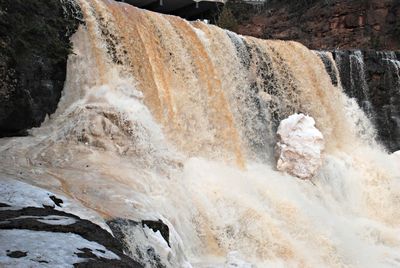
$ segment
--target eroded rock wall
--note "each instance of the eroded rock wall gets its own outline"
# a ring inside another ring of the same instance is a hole
[[[295,5],[301,1],[271,1],[260,11],[249,10],[246,16],[242,14],[238,16],[247,18],[243,21],[239,21],[237,31],[241,34],[268,39],[278,39],[299,41],[308,47],[314,49],[348,49],[353,48],[366,49],[395,50],[400,49],[400,1],[396,0],[320,0],[308,5]]]
[[[51,0],[26,1],[22,0],[0,0],[0,137],[18,135],[23,135],[28,128],[40,126],[47,114],[53,113],[57,106],[65,80],[67,59],[71,46],[69,38],[77,29],[79,22],[79,11],[73,1]]]

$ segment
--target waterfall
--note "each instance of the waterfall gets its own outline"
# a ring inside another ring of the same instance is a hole
[[[318,57],[302,45],[293,42],[269,41],[240,37],[217,28],[198,22],[191,23],[171,16],[163,16],[107,1],[89,1],[82,4],[88,25],[90,42],[95,42],[97,77],[99,85],[109,80],[110,70],[121,69],[120,73],[131,75],[135,81],[137,87],[143,94],[143,101],[163,128],[168,139],[180,150],[190,155],[223,158],[243,165],[248,157],[258,157],[256,150],[264,152],[271,150],[270,145],[273,139],[277,125],[282,119],[295,112],[302,112],[314,116],[332,148],[343,140],[354,139],[351,134],[344,134],[342,130],[351,128],[340,107],[345,102],[343,94],[333,87]]]
[[[366,113],[372,117],[374,116],[372,110],[371,103],[369,95],[369,90],[368,85],[366,80],[366,76],[365,65],[362,53],[359,49],[356,51],[352,52],[348,55],[349,65],[348,63],[349,73],[349,85],[345,84],[344,86],[347,90],[346,91],[351,98],[356,98],[360,106]],[[336,53],[336,58],[339,64],[338,63],[339,72],[344,73],[346,66],[341,64],[344,56],[341,52]]]
[[[387,93],[388,103],[382,107],[384,116],[384,122],[387,122],[387,127],[390,128],[389,132],[388,147],[392,150],[397,150],[400,146],[400,79],[400,61],[399,56],[392,52],[382,52],[377,54],[379,58],[380,56],[385,71],[383,75],[383,80],[384,88],[388,91]]]
[[[374,128],[362,110],[364,102],[355,102],[343,92],[332,55],[317,53],[298,43],[245,37],[198,21],[189,22],[173,16],[161,15],[109,0],[78,0],[85,22],[72,37],[74,51],[69,57],[66,83],[57,111],[28,137],[9,139],[0,143],[1,172],[74,199],[108,219],[121,218],[136,220],[162,220],[170,229],[170,248],[157,233],[124,228],[131,256],[146,263],[156,259],[165,267],[227,267],[224,263],[237,253],[244,262],[263,267],[392,267],[400,265],[400,172],[395,160],[374,143]],[[326,141],[324,165],[312,182],[300,180],[276,170],[274,156],[275,132],[281,120],[296,112],[311,115]],[[359,53],[355,53],[351,62],[363,80],[365,75]],[[387,65],[398,69],[398,61],[387,58]],[[368,86],[361,92],[365,101],[368,96]],[[331,67],[331,76],[324,68],[328,61]]]
[[[400,149],[400,126],[399,122],[400,106],[400,78],[399,73],[400,62],[395,52],[387,52],[363,51],[365,52],[359,51],[334,51],[335,62],[339,71],[341,83],[343,89],[349,97],[354,98],[360,106],[377,128],[380,141],[385,145],[388,150],[393,152]]]

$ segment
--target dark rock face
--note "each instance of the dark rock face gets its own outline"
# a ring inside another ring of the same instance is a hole
[[[356,99],[359,105],[370,118],[377,128],[378,134],[378,138],[387,149],[392,152],[400,150],[400,60],[399,53],[367,50],[363,51],[334,51],[333,54],[339,71],[342,87],[348,96]]]
[[[79,22],[79,11],[71,1],[55,0],[39,0],[35,1],[15,0],[0,0],[0,137],[25,134],[28,128],[40,126],[46,115],[54,112],[58,103],[66,76],[66,66],[67,58],[71,48],[69,38],[77,29]]]
[[[61,204],[63,204],[63,200],[58,198],[54,195],[52,195],[48,197],[53,201],[56,206],[61,207]]]
[[[232,5],[233,12],[239,23],[237,30],[240,34],[253,36],[266,39],[277,39],[297,41],[312,49],[350,49],[354,48],[367,49],[392,50],[400,49],[400,10],[400,0],[320,0],[300,1],[278,0],[268,0],[266,6],[257,11],[236,5],[238,10]],[[230,0],[234,2],[239,0]]]

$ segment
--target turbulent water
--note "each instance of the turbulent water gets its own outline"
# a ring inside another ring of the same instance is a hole
[[[374,140],[375,130],[355,101],[344,94],[339,83],[334,86],[318,54],[295,42],[269,41],[245,37],[199,22],[190,23],[177,17],[161,15],[109,0],[79,0],[85,22],[73,37],[74,52],[69,59],[66,85],[57,110],[40,128],[32,129],[30,137],[1,140],[1,173],[71,197],[106,218],[161,219],[170,227],[171,249],[153,237],[162,262],[168,267],[222,267],[237,258],[259,267],[400,267],[400,171],[393,157],[384,152]],[[274,157],[275,132],[280,121],[295,112],[302,112],[313,117],[326,142],[324,165],[312,182],[304,181],[276,171]],[[127,242],[134,249],[143,243],[133,231]],[[325,60],[333,60],[330,54],[325,54]]]

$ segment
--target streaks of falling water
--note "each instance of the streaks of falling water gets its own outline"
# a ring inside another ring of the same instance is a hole
[[[368,83],[367,85],[365,66],[364,59],[361,50],[356,50],[349,55],[350,80],[350,87],[348,93],[352,98],[356,98],[359,102],[360,107],[372,118],[374,118],[374,113],[373,108],[370,101]],[[340,55],[338,60],[340,61]],[[340,63],[339,66],[340,69]]]
[[[336,63],[333,58],[333,56],[331,52],[321,51],[316,51],[317,55],[320,57],[323,62],[325,66],[326,71],[327,71],[331,79],[332,84],[337,87],[339,85],[340,81],[339,71],[338,71]]]
[[[131,8],[124,9],[122,15],[120,9],[109,3],[121,30],[119,34],[129,42],[124,42],[128,56],[133,63],[132,71],[145,97],[145,101],[165,127],[166,131],[179,147],[185,151],[191,153],[203,151],[208,154],[221,153],[227,157],[232,154],[235,161],[243,166],[244,162],[237,130],[233,127],[233,118],[219,77],[208,54],[205,46],[193,27],[185,21],[172,17],[165,17]],[[227,152],[213,148],[218,144],[225,144],[223,147]],[[134,40],[128,36],[138,36]],[[142,51],[137,51],[138,46]]]
[[[382,60],[384,64],[385,68],[383,83],[388,92],[387,91],[388,99],[388,103],[383,107],[383,112],[387,125],[386,129],[388,137],[387,142],[390,150],[398,150],[400,147],[400,60],[397,55],[393,52],[380,52],[378,54]]]
[[[342,102],[340,94],[334,90],[320,67],[320,61],[302,45],[272,41],[264,41],[236,36],[221,29],[198,22],[192,24],[172,16],[162,16],[109,1],[84,1],[83,5],[90,5],[93,19],[97,21],[97,32],[90,28],[96,27],[89,23],[88,29],[97,33],[101,30],[101,35],[93,38],[107,47],[111,60],[119,64],[137,80],[138,86],[143,93],[145,102],[158,120],[162,123],[168,136],[178,147],[191,155],[214,156],[236,161],[240,166],[244,166],[245,158],[254,155],[261,159],[271,158],[274,133],[280,120],[295,112],[304,112],[316,117],[327,137],[334,136],[332,142],[349,139],[341,137],[346,124],[337,113],[336,103]],[[311,99],[321,105],[317,107],[309,104]],[[98,64],[100,72],[104,62]]]
[[[366,52],[356,51],[334,51],[335,61],[340,73],[341,86],[346,94],[357,101],[359,105],[377,128],[378,139],[384,144],[389,151],[395,151],[400,149],[400,135],[399,114],[400,92],[399,67],[400,63],[395,52],[365,51]]]
[[[347,97],[331,81],[318,55],[296,42],[269,41],[240,36],[200,22],[190,23],[175,17],[153,13],[109,0],[79,0],[86,21],[73,38],[74,52],[69,59],[65,91],[56,114],[40,128],[32,131],[33,135],[1,145],[0,171],[9,174],[25,171],[23,179],[45,187],[60,191],[107,217],[119,217],[137,220],[160,219],[169,225],[171,247],[162,248],[160,255],[167,267],[182,267],[187,255],[193,264],[220,263],[229,251],[237,250],[261,267],[283,265],[307,267],[365,265],[379,265],[388,260],[397,264],[399,241],[397,237],[399,220],[398,189],[390,174],[397,174],[385,154],[365,145],[357,136],[357,126],[347,114]],[[315,186],[274,171],[272,159],[275,131],[281,119],[295,112],[304,112],[314,117],[327,142],[326,157],[322,170],[315,179]],[[145,248],[152,233],[135,237],[135,230],[130,230],[131,252],[138,258],[148,253]]]
[[[316,53],[321,59],[331,79],[333,85],[346,93],[351,99],[346,102],[347,117],[352,118],[353,123],[357,126],[357,136],[370,144],[376,144],[376,131],[372,123],[374,120],[375,113],[373,111],[372,105],[369,99],[368,85],[365,79],[366,77],[365,68],[362,55],[356,51],[349,52],[345,51],[325,52],[327,51],[316,51]],[[364,113],[358,108],[361,104]]]

